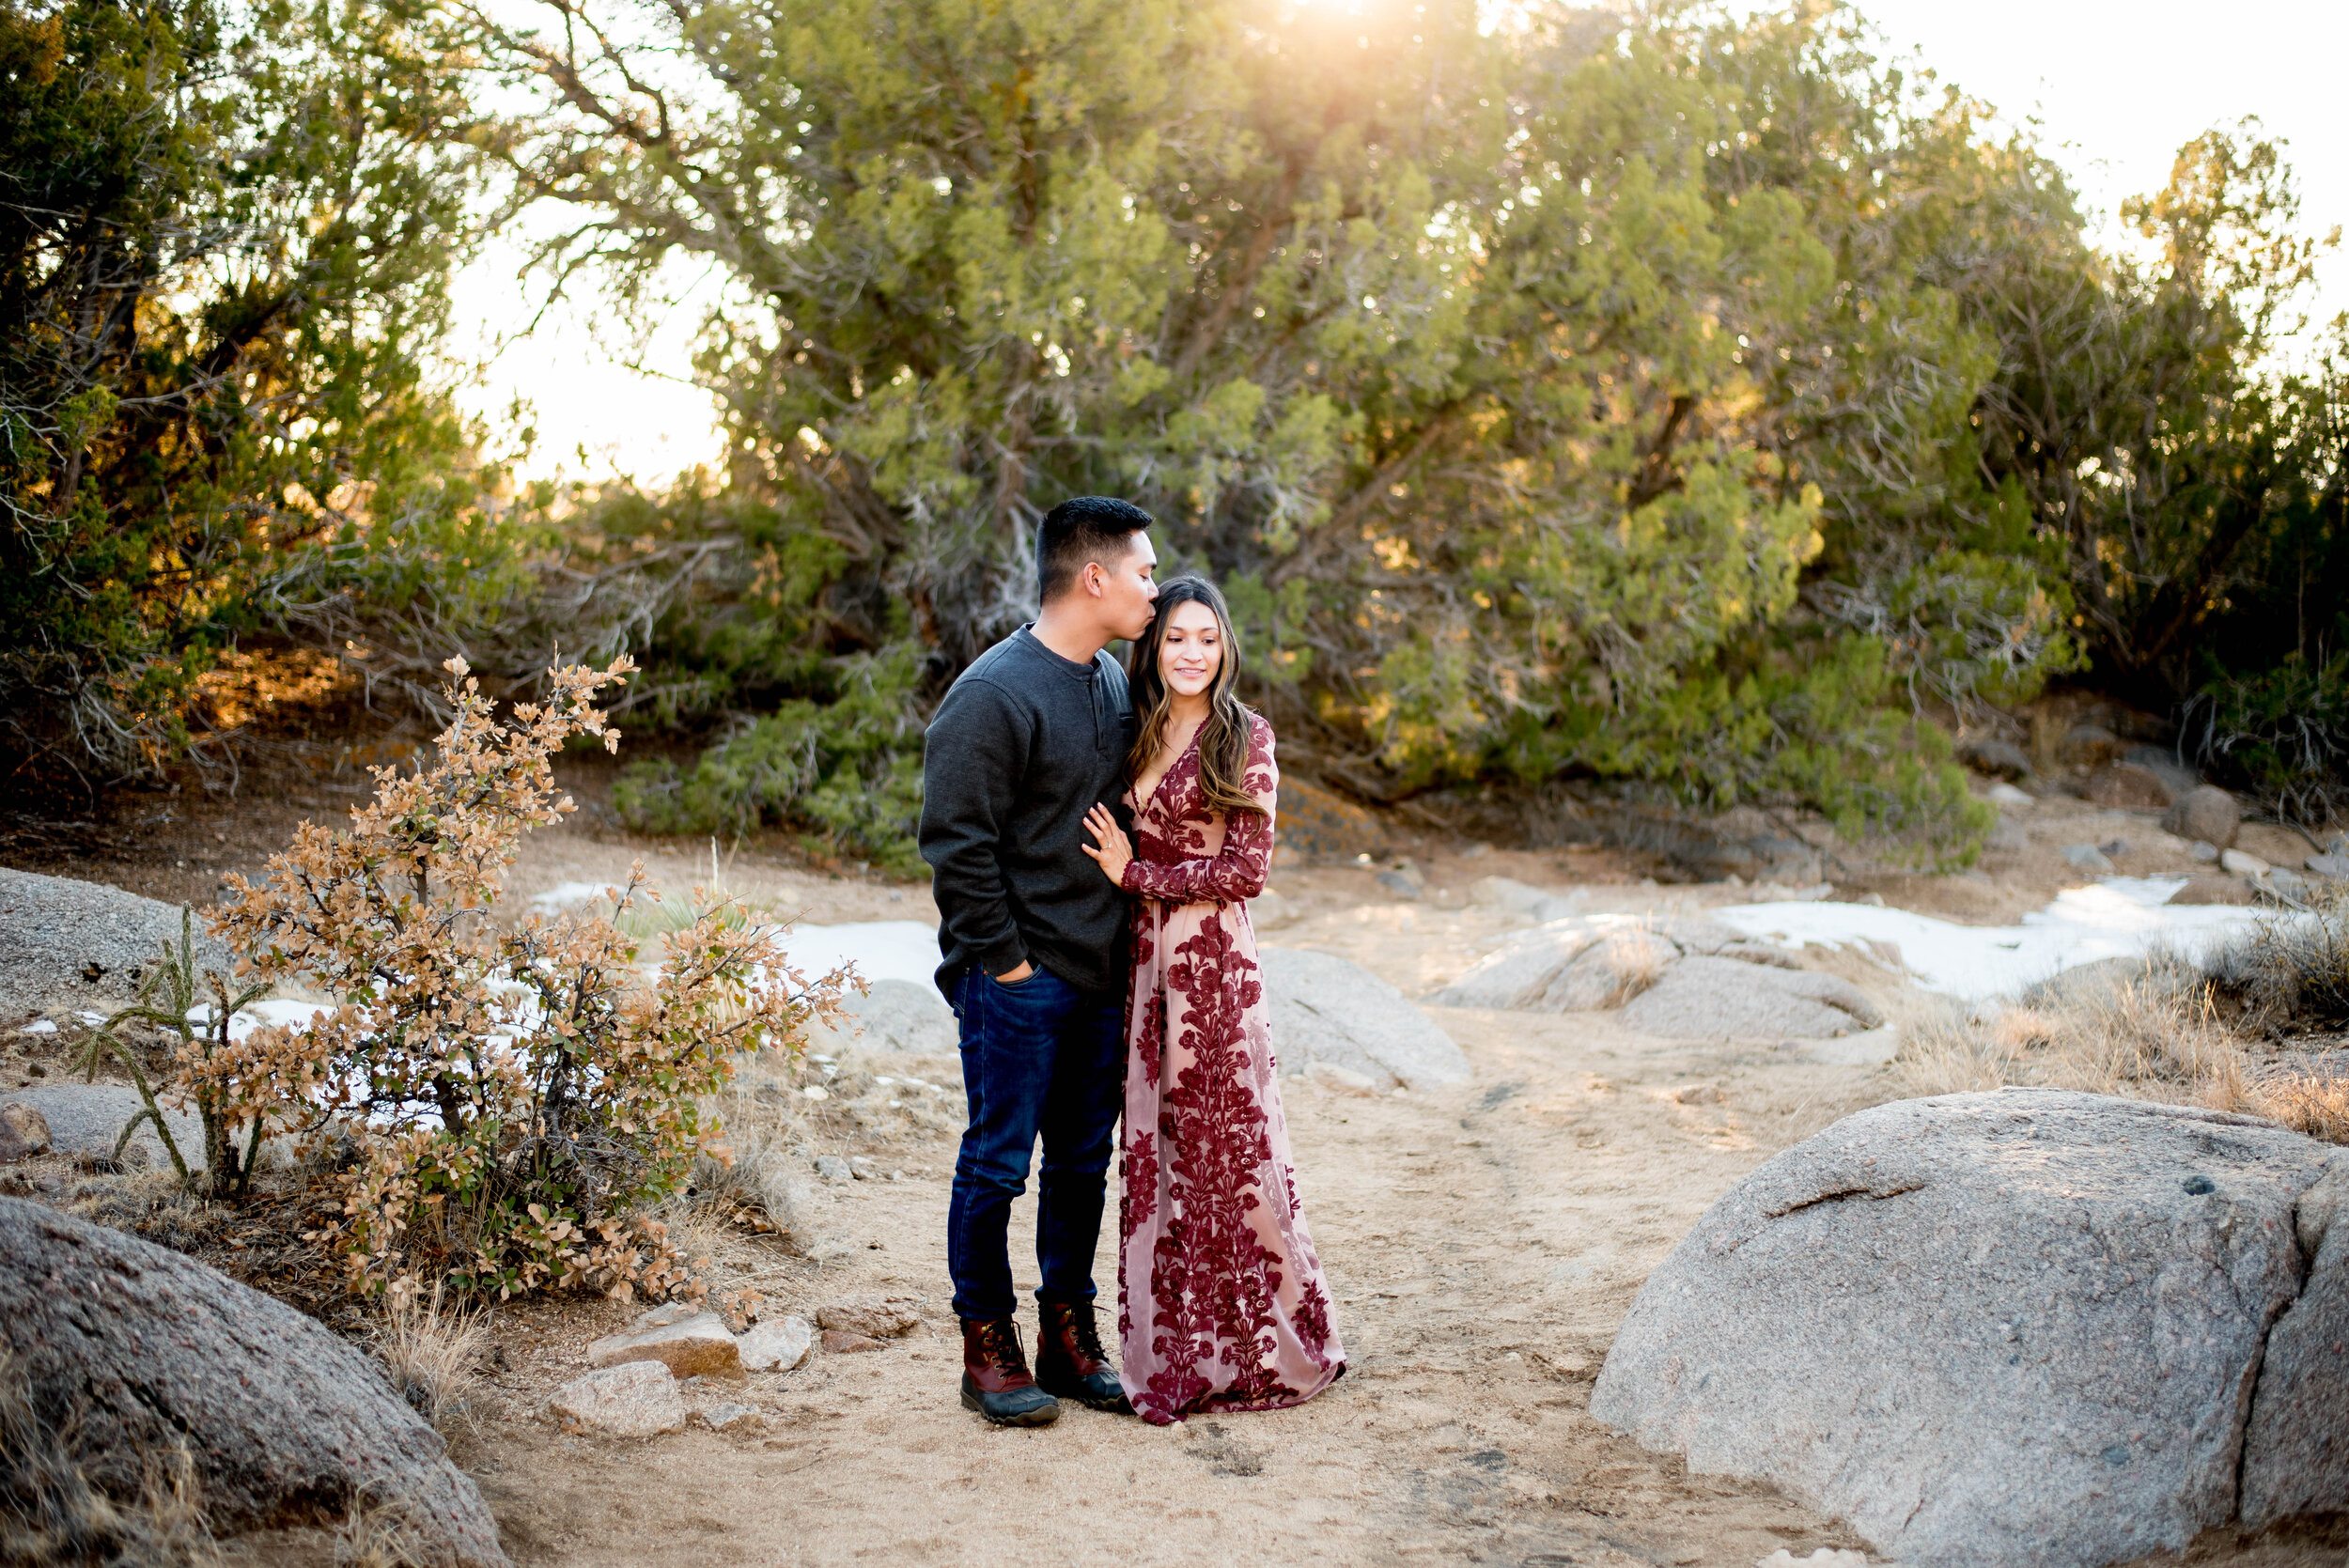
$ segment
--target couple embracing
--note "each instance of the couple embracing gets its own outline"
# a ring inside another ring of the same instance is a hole
[[[920,842],[941,917],[940,986],[957,1013],[969,1111],[949,1207],[948,1262],[964,1338],[963,1403],[998,1424],[1043,1425],[1066,1399],[1166,1425],[1197,1411],[1274,1409],[1309,1400],[1345,1371],[1323,1276],[1299,1205],[1247,900],[1261,892],[1270,868],[1278,777],[1271,729],[1233,696],[1240,657],[1221,595],[1203,579],[1156,581],[1149,515],[1122,501],[1085,496],[1055,506],[1039,526],[1039,615],[984,654],[954,683],[927,733]],[[1007,1224],[1040,1138],[1036,1357],[1031,1370],[1018,1331]],[[1097,1338],[1092,1272],[1112,1150],[1121,1157],[1117,1367]],[[1133,650],[1125,671],[1105,650],[1121,639]]]

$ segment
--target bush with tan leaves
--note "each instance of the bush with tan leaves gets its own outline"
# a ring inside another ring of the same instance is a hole
[[[667,937],[665,959],[648,978],[622,924],[648,900],[640,864],[613,898],[613,915],[533,916],[508,927],[491,918],[521,835],[574,810],[555,787],[549,759],[574,737],[618,743],[594,699],[634,667],[624,657],[602,671],[573,665],[550,671],[550,702],[518,705],[502,722],[460,660],[449,661],[451,724],[436,738],[437,759],[412,774],[376,768],[376,797],[338,831],[305,823],[258,888],[232,877],[233,901],[211,922],[262,980],[303,978],[341,1003],[306,1026],[265,1028],[193,1063],[202,1090],[237,1118],[266,1117],[304,1134],[349,1133],[362,1149],[336,1224],[321,1237],[344,1250],[354,1287],[404,1295],[443,1277],[454,1289],[507,1296],[553,1285],[665,1296],[686,1283],[687,1270],[649,1208],[677,1189],[699,1157],[723,1148],[701,1103],[729,1083],[739,1052],[801,1050],[806,1020],[835,1006],[844,974],[808,982],[789,967],[775,930],[698,896],[694,920]]]

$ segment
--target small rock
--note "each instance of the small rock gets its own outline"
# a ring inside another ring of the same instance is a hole
[[[2272,869],[2267,862],[2246,851],[2229,848],[2222,850],[2219,861],[2222,869],[2232,875],[2255,877],[2264,876]]]
[[[846,1330],[827,1329],[821,1333],[821,1347],[827,1355],[860,1353],[886,1349],[885,1341]]]
[[[885,1339],[910,1333],[921,1321],[910,1301],[903,1297],[884,1298],[874,1294],[841,1298],[819,1308],[815,1315],[817,1326],[825,1329],[842,1331],[876,1339]]]
[[[1999,851],[2018,852],[2029,848],[2030,841],[2029,832],[2017,824],[2002,818],[1990,830],[1985,841],[1986,847]]]
[[[816,1172],[821,1180],[832,1183],[844,1183],[853,1180],[854,1173],[849,1162],[845,1158],[835,1156],[818,1156],[814,1162]]]
[[[751,1432],[763,1428],[765,1421],[764,1413],[754,1406],[736,1402],[726,1402],[693,1411],[693,1419],[713,1431]]]
[[[2206,841],[2197,840],[2190,845],[2187,851],[2189,858],[2198,863],[2214,864],[2218,862],[2221,852],[2217,846]]]
[[[1724,1096],[1717,1086],[1707,1083],[1700,1083],[1687,1086],[1673,1092],[1673,1097],[1678,1103],[1686,1105],[1720,1103]]]
[[[1372,1095],[1378,1092],[1380,1085],[1369,1076],[1330,1062],[1315,1061],[1306,1068],[1306,1075],[1326,1086],[1341,1093],[1357,1095]]]
[[[2349,879],[2349,858],[2337,854],[2321,854],[2308,857],[2304,863],[2306,870],[2316,877],[2330,880]]]
[[[2004,780],[2019,779],[2030,775],[2032,769],[2029,757],[2020,748],[2010,742],[1990,737],[1976,737],[1961,741],[1956,749],[1959,759],[1982,773]]]
[[[700,1312],[674,1321],[657,1324],[593,1342],[586,1349],[591,1365],[600,1369],[640,1360],[657,1361],[677,1378],[708,1375],[740,1377],[743,1372],[738,1343],[721,1316],[711,1312]]]
[[[852,1177],[857,1180],[867,1181],[879,1179],[879,1172],[878,1165],[868,1157],[859,1157],[848,1158]]]
[[[2256,895],[2247,884],[2236,877],[2211,874],[2193,876],[2168,902],[2179,906],[2248,906],[2256,903]]]
[[[2160,810],[2171,806],[2174,796],[2167,784],[2153,770],[2138,764],[2122,762],[2102,768],[2089,779],[2084,795],[2091,802],[2110,809],[2132,810]]]
[[[2094,873],[2110,873],[2116,869],[2113,863],[2096,845],[2079,844],[2066,846],[2062,852],[2064,859],[2075,867]]]
[[[811,1352],[816,1333],[807,1321],[796,1315],[756,1323],[739,1341],[739,1357],[744,1369],[754,1372],[788,1372],[804,1365]]]
[[[1377,873],[1376,878],[1377,883],[1398,898],[1407,901],[1417,901],[1424,895],[1425,877],[1408,859]]]
[[[2295,873],[2280,868],[2274,868],[2262,879],[2266,891],[2283,899],[2295,901],[2304,900],[2310,895],[2310,885],[2307,879]]]
[[[2036,798],[2010,784],[2000,783],[1992,785],[1984,794],[1984,798],[1994,803],[2002,806],[2029,806],[2037,804]]]
[[[0,1163],[13,1163],[47,1153],[51,1146],[51,1136],[47,1122],[39,1110],[29,1105],[8,1104],[0,1107]]]
[[[637,1360],[601,1368],[560,1387],[548,1401],[548,1411],[572,1425],[610,1436],[641,1437],[684,1430],[689,1415],[676,1378],[658,1361]]]
[[[2184,839],[2205,841],[2223,850],[2234,845],[2241,820],[2241,807],[2227,791],[2207,784],[2191,789],[2180,796],[2163,819],[2163,827],[2170,832]]]

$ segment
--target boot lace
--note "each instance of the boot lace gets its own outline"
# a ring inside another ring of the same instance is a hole
[[[1026,1368],[1026,1358],[1016,1322],[1008,1319],[988,1321],[980,1328],[977,1335],[979,1350],[988,1359],[1001,1366]]]
[[[1098,1337],[1096,1314],[1090,1304],[1067,1304],[1061,1309],[1067,1314],[1070,1332],[1076,1348],[1085,1356],[1096,1360],[1106,1360],[1106,1356]]]

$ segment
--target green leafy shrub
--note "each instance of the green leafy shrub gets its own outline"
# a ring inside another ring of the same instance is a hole
[[[2268,670],[2240,675],[2218,671],[2186,702],[2180,748],[2208,772],[2246,791],[2286,818],[2315,824],[2328,824],[2349,805],[2349,653],[2318,663],[2293,652]]]
[[[794,697],[710,747],[686,770],[667,762],[633,765],[614,787],[614,803],[630,824],[654,832],[741,833],[770,820],[800,827],[834,853],[857,856],[895,871],[913,873],[921,864],[914,840],[921,806],[921,728],[911,706],[919,667],[912,647],[901,644],[879,656],[852,656],[834,664],[835,695],[828,703]]]

